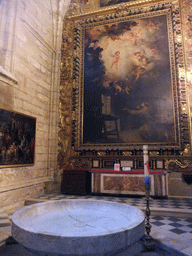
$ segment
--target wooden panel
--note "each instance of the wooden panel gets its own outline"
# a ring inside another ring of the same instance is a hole
[[[64,170],[63,173],[61,188],[61,192],[67,194],[90,194],[91,188],[91,175],[88,171],[80,170]]]
[[[99,173],[92,173],[93,177],[93,182],[94,186],[92,190],[92,192],[96,193],[100,193],[100,186],[101,182],[100,179],[101,177]]]

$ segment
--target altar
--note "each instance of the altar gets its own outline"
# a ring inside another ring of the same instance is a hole
[[[93,169],[88,172],[91,172],[91,193],[102,194],[110,194],[133,195],[137,195],[144,196],[145,194],[144,170],[123,171],[105,170]],[[150,181],[151,187],[150,195],[160,197],[167,197],[167,171],[153,171],[149,172]]]

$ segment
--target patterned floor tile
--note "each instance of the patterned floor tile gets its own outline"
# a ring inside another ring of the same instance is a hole
[[[178,228],[173,229],[170,230],[168,230],[175,233],[179,235],[187,232],[185,231],[184,231]]]
[[[156,226],[164,226],[165,224],[159,221],[154,221],[156,222],[152,222],[150,223]]]
[[[157,220],[155,221],[160,220],[164,220],[164,218],[160,216],[152,216],[151,219],[153,220]]]
[[[192,228],[192,224],[189,224],[188,227]]]
[[[187,226],[182,226],[180,229],[189,233],[190,232],[192,232],[192,228]]]
[[[176,228],[182,227],[182,225],[176,222],[177,223],[172,223],[168,224]]]
[[[163,227],[163,229],[174,233],[178,235],[180,235],[184,233],[190,233],[191,235],[192,229],[192,225],[187,222],[192,220],[190,219],[185,219],[175,218],[171,217],[171,218],[157,216],[153,216],[153,218],[151,218],[151,225],[154,226]]]
[[[175,222],[177,222],[181,220],[180,218],[174,217],[169,217],[168,220]]]

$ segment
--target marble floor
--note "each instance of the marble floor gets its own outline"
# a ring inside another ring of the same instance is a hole
[[[151,230],[150,234],[153,239],[159,243],[157,244],[162,244],[164,248],[170,248],[175,250],[174,254],[161,252],[154,254],[145,254],[145,252],[138,254],[130,254],[133,255],[185,255],[192,256],[192,198],[178,198],[160,199],[156,199],[150,198],[150,207],[151,213],[150,218]],[[52,194],[37,198],[30,198],[26,201],[26,205],[39,202],[50,200],[58,200],[68,198],[72,199],[76,199],[81,198],[81,199],[90,198],[100,200],[105,200],[128,204],[136,207],[144,211],[146,207],[146,200],[144,197],[140,198],[123,197],[105,196],[96,196],[92,195],[84,196],[66,195],[60,194]],[[11,238],[11,220],[13,212],[0,213],[0,256],[10,256],[37,255],[28,253],[26,254],[22,253],[18,254],[18,248],[16,244],[15,245]],[[11,254],[7,254],[6,249],[11,244],[10,241],[12,241],[12,247],[9,249],[12,250]],[[116,255],[122,256],[129,255],[126,251]],[[25,251],[25,248],[21,249]],[[14,247],[15,249],[15,255],[14,252]]]

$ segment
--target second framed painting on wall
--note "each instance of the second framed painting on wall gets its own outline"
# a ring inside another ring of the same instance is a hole
[[[16,112],[11,111],[1,108],[0,109],[0,167],[22,166],[33,165],[35,156],[35,146],[36,124],[36,119],[32,117]]]

